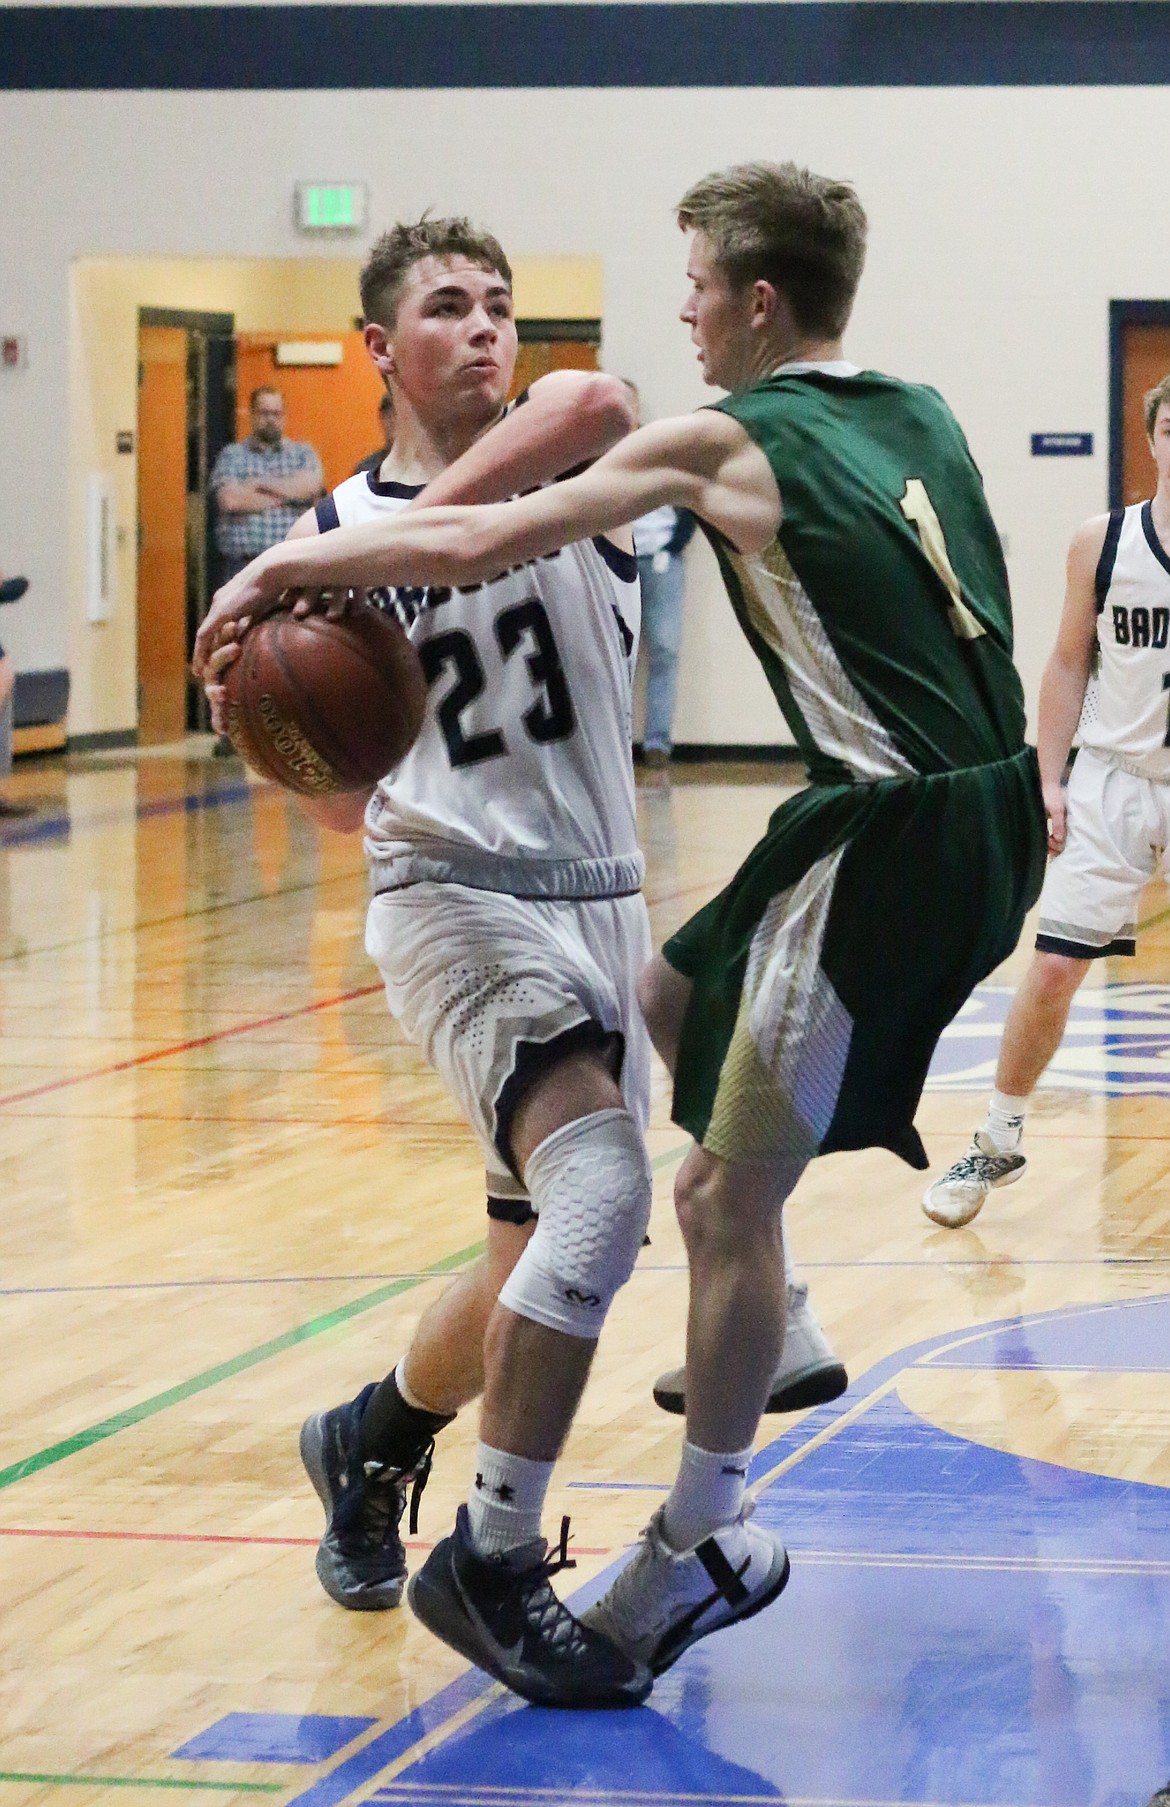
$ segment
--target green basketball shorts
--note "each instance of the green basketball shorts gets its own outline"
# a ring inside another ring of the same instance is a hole
[[[811,786],[784,804],[726,889],[685,924],[663,949],[668,963],[695,983],[680,1038],[672,1115],[704,1148],[728,1160],[752,1161],[882,1146],[919,1169],[928,1163],[913,1120],[937,1040],[979,982],[1012,951],[1040,888],[1045,864],[1045,819],[1034,752],[1029,747],[1011,759],[943,774],[865,784]]]

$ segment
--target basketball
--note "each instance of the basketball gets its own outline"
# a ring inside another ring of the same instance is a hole
[[[238,753],[257,773],[301,795],[321,797],[368,788],[393,769],[411,747],[422,725],[427,686],[418,657],[396,620],[369,605],[357,604],[337,622],[316,614],[299,619],[284,611],[267,616],[243,637],[241,656],[225,672],[227,731]]]

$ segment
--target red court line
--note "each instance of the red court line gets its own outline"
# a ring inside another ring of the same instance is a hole
[[[246,1022],[232,1028],[189,1040],[101,1068],[75,1074],[20,1091],[0,1096],[0,1108],[19,1102],[76,1086],[94,1079],[113,1075],[301,1017],[381,992],[381,983],[357,989],[289,1011]]]
[[[145,1532],[0,1526],[0,1536],[29,1537],[52,1539],[94,1541],[154,1541],[168,1543],[316,1548],[319,1540],[315,1538],[258,1537],[216,1534],[155,1533]],[[595,1548],[574,1545],[570,1547],[580,1556],[602,1556],[611,1554],[611,1547]],[[407,1550],[430,1551],[434,1546],[432,1542],[409,1540],[404,1544]]]

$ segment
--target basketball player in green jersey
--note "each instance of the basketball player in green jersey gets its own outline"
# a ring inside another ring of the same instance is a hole
[[[781,807],[725,891],[682,928],[648,968],[639,991],[654,1040],[675,1073],[674,1117],[696,1140],[678,1176],[675,1198],[691,1261],[686,1440],[677,1480],[632,1560],[588,1619],[658,1674],[698,1638],[768,1605],[787,1579],[782,1550],[744,1511],[745,1472],[785,1333],[781,1209],[810,1158],[831,1151],[883,1145],[919,1169],[927,1164],[913,1118],[936,1040],[978,981],[1013,949],[1044,872],[1045,821],[1034,752],[1026,746],[1006,572],[980,478],[958,425],[938,393],[848,364],[841,343],[865,257],[866,216],[852,187],[792,166],[757,163],[708,176],[682,198],[678,221],[691,236],[684,309],[707,381],[731,393],[712,407],[635,432],[579,478],[502,506],[436,510],[272,550],[219,595],[220,616],[252,617],[289,589],[402,582],[465,583],[672,502],[694,512],[714,546],[730,601],[809,765],[810,786]],[[451,1560],[445,1539],[423,1569],[439,1591]]]

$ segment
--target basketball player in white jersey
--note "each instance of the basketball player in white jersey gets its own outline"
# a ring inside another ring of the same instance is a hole
[[[414,749],[372,795],[308,806],[317,819],[342,830],[364,822],[375,891],[366,946],[382,972],[391,1009],[445,1078],[485,1148],[489,1202],[488,1256],[431,1308],[398,1368],[346,1405],[313,1415],[302,1429],[302,1454],[328,1515],[316,1568],[326,1590],[345,1607],[375,1611],[398,1603],[407,1570],[398,1528],[409,1486],[425,1482],[434,1434],[487,1383],[475,1485],[451,1543],[456,1623],[448,1600],[412,1599],[426,1621],[438,1611],[443,1636],[528,1698],[574,1705],[628,1704],[649,1690],[650,1673],[574,1620],[553,1594],[539,1518],[551,1470],[574,1411],[609,1300],[631,1271],[649,1214],[650,1178],[644,1147],[650,1054],[633,987],[650,950],[635,825],[629,726],[630,680],[639,624],[636,564],[628,535],[583,542],[467,589],[401,589],[376,598],[398,616],[418,648],[435,699]],[[580,379],[565,372],[534,386],[532,400],[487,434],[508,393],[516,347],[508,268],[498,243],[459,221],[429,221],[389,233],[375,248],[361,279],[367,344],[395,399],[395,442],[378,472],[351,477],[293,530],[301,536],[399,513],[427,486],[428,503],[508,495],[606,448],[630,422],[611,413],[617,381],[584,419]],[[839,1368],[805,1301],[794,1352],[834,1374]],[[562,421],[547,398],[560,383]],[[232,654],[212,658],[213,679]]]
[[[1094,959],[1135,953],[1136,913],[1142,890],[1158,868],[1170,877],[1170,374],[1143,397],[1145,424],[1158,479],[1153,499],[1088,520],[1074,535],[1068,555],[1066,598],[1056,643],[1042,680],[1037,751],[1049,824],[1050,859],[1043,889],[1035,957],[1008,1013],[988,1112],[968,1151],[924,1193],[923,1209],[934,1222],[953,1228],[973,1220],[991,1189],[1016,1182],[1026,1168],[1021,1137],[1030,1096],[1061,1042],[1074,995]],[[1078,721],[1082,740],[1065,795],[1061,781]],[[1088,686],[1096,658],[1096,684]]]

